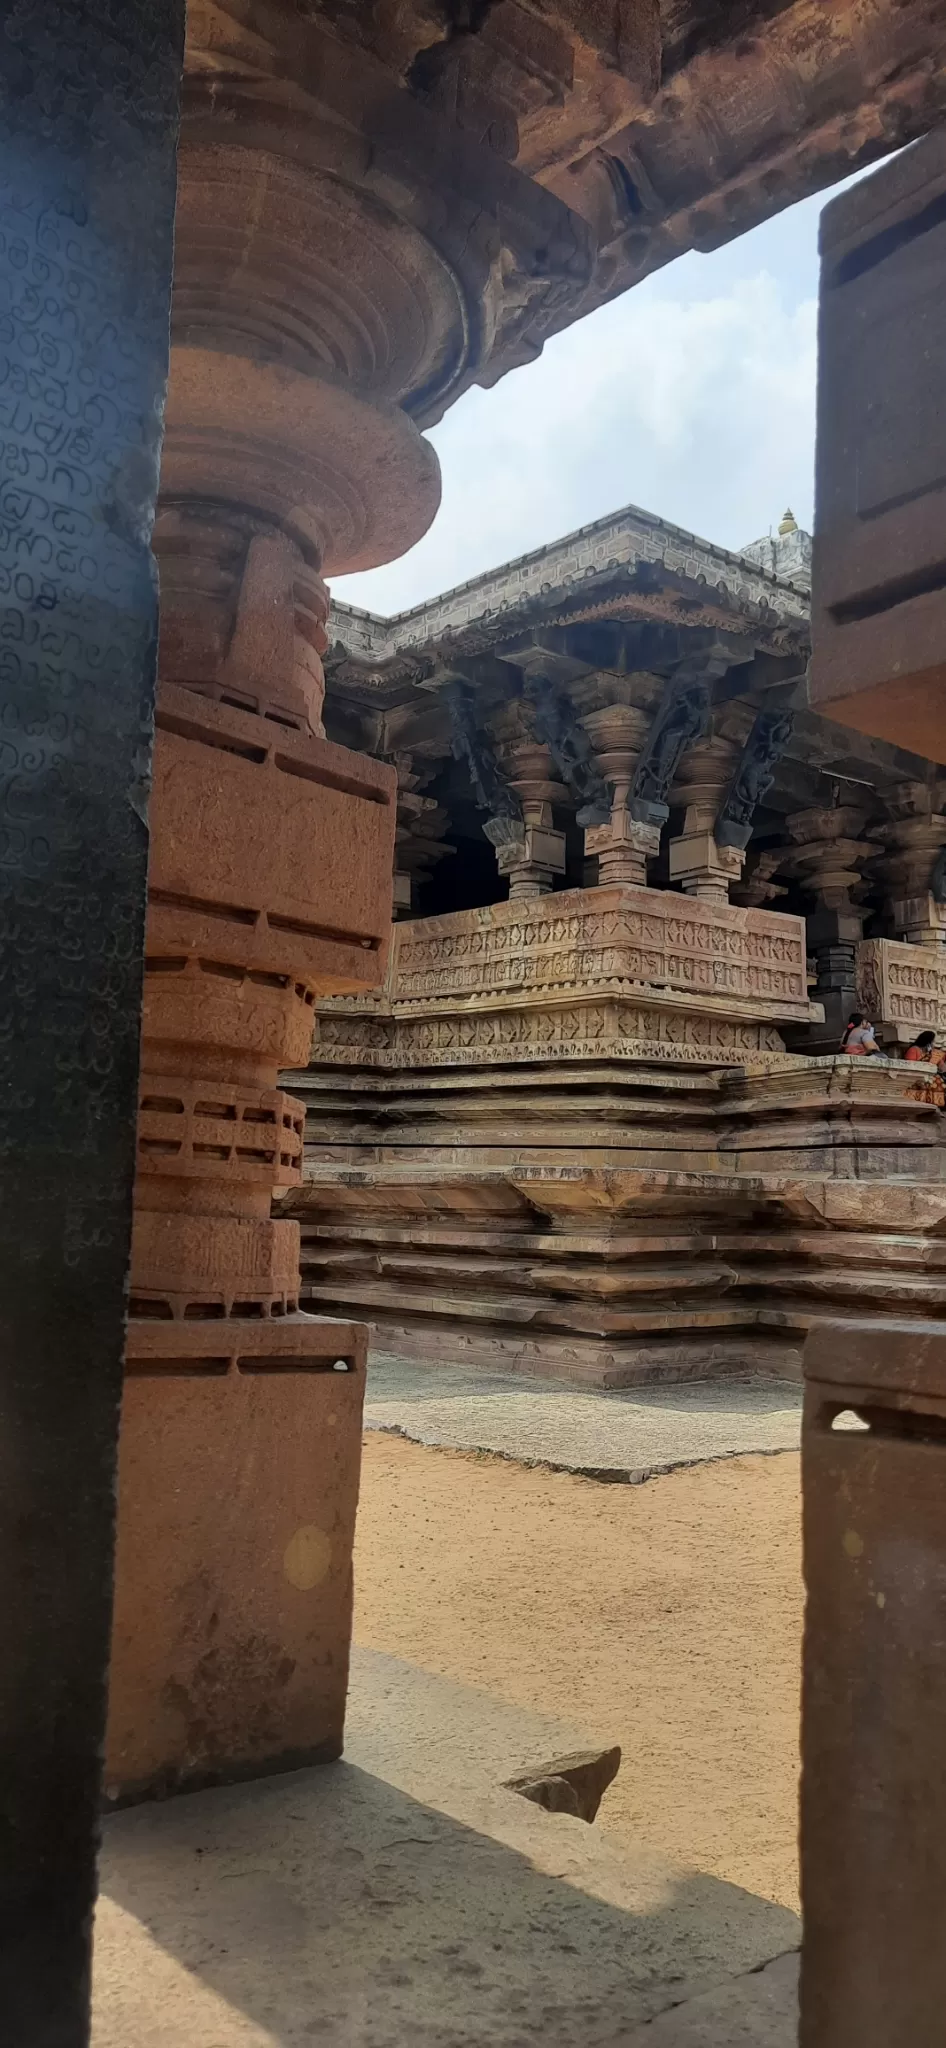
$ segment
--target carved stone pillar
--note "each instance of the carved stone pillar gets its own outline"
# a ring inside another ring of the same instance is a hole
[[[491,740],[479,717],[473,694],[465,678],[448,675],[444,687],[450,726],[452,753],[468,774],[474,804],[483,815],[483,833],[495,849],[500,873],[509,872],[509,866],[526,859],[526,834],[521,801],[517,793],[501,775]]]
[[[728,903],[730,885],[740,879],[745,859],[744,848],[718,845],[713,834],[723,793],[731,781],[738,754],[738,745],[719,736],[710,736],[692,743],[685,751],[671,791],[671,804],[684,807],[684,832],[669,841],[669,874],[671,883],[678,883],[685,893],[711,903]]]
[[[942,809],[946,788],[940,783],[932,788],[920,783],[901,785],[895,794],[889,820],[877,828],[875,837],[884,843],[888,851],[874,862],[874,870],[884,887],[894,936],[910,943],[938,946],[946,942],[946,890],[942,858],[946,843],[946,814]]]
[[[640,754],[651,722],[650,714],[631,702],[617,700],[584,714],[583,722],[593,744],[599,769],[612,794],[609,822],[585,827],[585,849],[588,856],[597,856],[599,886],[617,883],[647,886],[646,863],[660,851],[660,825],[632,817],[627,807]]]
[[[739,889],[738,901],[758,906],[786,892],[772,880],[782,863],[783,849],[770,847],[755,851],[743,880],[744,867],[758,808],[775,781],[776,767],[795,727],[792,711],[772,705],[758,711],[744,740],[742,749],[712,829],[718,852],[731,850],[742,856],[743,867],[730,883],[730,890]]]
[[[441,836],[448,822],[448,813],[434,798],[424,793],[424,786],[434,774],[434,764],[416,760],[409,752],[399,751],[393,755],[398,781],[393,907],[395,920],[412,917],[417,911],[417,890],[439,861],[455,849],[443,843]]]
[[[504,283],[516,274],[516,346],[525,345],[550,284],[584,277],[583,245],[565,208],[445,124],[299,9],[204,7],[189,9],[188,80],[180,150],[170,389],[155,545],[161,579],[161,625],[138,1154],[123,1430],[107,1778],[113,1793],[174,1785],[339,1753],[345,1697],[364,1349],[358,1331],[298,1316],[298,1227],[270,1216],[272,1190],[300,1176],[302,1111],[276,1087],[279,1069],[306,1064],[317,994],[370,989],[381,978],[390,926],[395,774],[321,737],[322,668],[328,596],[321,574],[367,568],[398,556],[427,529],[440,497],[437,458],[418,430],[487,367],[501,375]]]
[[[628,703],[620,707],[623,716],[599,727],[605,750],[600,756],[605,773],[615,790],[610,823],[585,836],[587,849],[599,853],[600,881],[646,882],[646,859],[659,851],[661,829],[669,815],[668,793],[685,747],[705,732],[709,721],[708,674],[716,662],[713,650],[697,657],[699,673],[689,659],[681,664],[672,681],[664,686],[652,715],[632,724]]]
[[[394,772],[321,738],[322,665],[328,597],[319,572],[326,557],[344,567],[352,536],[338,510],[354,402],[339,392],[335,422],[324,386],[219,349],[173,349],[162,494],[155,535],[163,595],[141,1053],[141,1088],[123,1421],[107,1784],[125,1794],[339,1752],[344,1706],[363,1344],[355,1332],[298,1315],[299,1230],[270,1214],[273,1189],[300,1179],[302,1112],[277,1086],[278,1071],[308,1057],[317,994],[370,987],[382,975],[389,919],[394,817]],[[396,552],[398,530],[419,531],[436,506],[437,472],[415,429],[358,401],[346,498],[364,486],[359,551]],[[401,505],[368,504],[370,467],[382,448],[401,470]],[[336,1358],[349,1377],[325,1379]]]
[[[836,1045],[852,1008],[857,1004],[857,945],[863,935],[864,912],[860,905],[867,889],[862,872],[874,848],[874,841],[863,833],[870,814],[865,807],[846,806],[797,812],[786,821],[793,846],[782,864],[782,872],[797,879],[816,899],[816,907],[806,918],[809,951],[815,960],[816,974],[813,997],[824,1006],[824,1025],[817,1030],[826,1043]]]
[[[555,775],[548,746],[522,729],[520,705],[506,707],[493,721],[501,769],[521,804],[523,827],[521,835],[496,846],[498,872],[509,879],[509,901],[526,900],[553,892],[554,878],[565,874],[565,833],[554,826],[553,805],[565,802],[567,793]]]

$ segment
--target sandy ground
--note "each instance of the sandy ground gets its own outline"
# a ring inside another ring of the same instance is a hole
[[[596,1823],[619,1841],[640,1843],[790,1907],[797,1906],[796,1817],[801,1596],[798,1455],[737,1458],[684,1470],[631,1489],[372,1435],[366,1438],[356,1560],[356,1640],[511,1704],[568,1720],[595,1741],[621,1742],[625,1758]]]

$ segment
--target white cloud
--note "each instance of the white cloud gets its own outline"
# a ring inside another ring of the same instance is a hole
[[[556,338],[537,362],[511,375],[492,391],[470,391],[431,435],[440,456],[444,483],[442,507],[430,533],[399,563],[333,584],[340,599],[384,612],[402,609],[632,501],[725,546],[737,547],[769,529],[789,502],[803,525],[812,521],[816,306],[809,273],[804,297],[763,267],[737,276],[714,295],[706,291],[708,258],[684,260]]]

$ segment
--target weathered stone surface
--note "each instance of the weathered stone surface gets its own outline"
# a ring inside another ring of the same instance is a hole
[[[796,2048],[798,2016],[798,1956],[795,1952],[782,1956],[718,1990],[685,2000],[657,2018],[643,2030],[630,2036],[626,2048]]]
[[[0,1582],[4,1631],[0,1684],[0,2012],[6,2041],[80,2048],[86,2036],[112,1569],[115,1469],[129,1239],[157,612],[150,544],[165,391],[183,11],[177,0],[69,0],[52,10],[8,4],[0,12],[0,733]]]
[[[566,1813],[588,1823],[594,1822],[604,1794],[620,1769],[621,1751],[618,1745],[602,1751],[581,1751],[543,1763],[505,1781],[505,1787],[552,1813]]]
[[[431,2048],[509,2048],[510,2036],[531,2048],[615,2048],[682,1999],[731,1994],[741,2007],[741,1979],[797,1940],[797,1917],[784,1908],[643,1846],[616,1844],[602,1829],[543,1812],[499,1788],[505,1762],[524,1741],[536,1756],[569,1748],[574,1729],[379,1653],[356,1650],[348,1760],[335,1768],[217,1790],[113,1815],[106,1820],[103,1892],[97,1927],[95,2048],[269,2048],[274,2035],[289,2048],[307,2048],[314,2034],[333,2048],[351,2048],[353,2025],[372,2048],[401,2048],[420,2039]]]
[[[502,903],[448,917],[403,923],[396,928],[384,993],[361,1012],[350,1003],[320,1013],[319,1057],[327,1062],[408,1069],[604,1056],[701,1061],[782,1049],[777,1023],[809,1016],[801,920],[731,907],[690,903],[672,893],[618,886],[563,893],[534,906]]]
[[[427,426],[474,380],[489,382],[536,354],[547,334],[580,311],[592,272],[593,234],[582,216],[491,147],[490,127],[458,120],[457,99],[407,89],[412,57],[430,40],[430,19],[395,55],[351,33],[356,17],[314,7],[303,14],[271,0],[195,0],[188,17],[189,91],[182,140],[182,166],[192,189],[184,203],[193,252],[181,255],[181,324],[189,340],[195,326],[239,339],[241,345],[379,402],[387,397]],[[371,494],[396,506],[396,481],[381,468],[371,479]],[[287,257],[294,283],[291,317],[283,317]],[[350,459],[362,464],[365,450],[351,447]]]
[[[710,1384],[675,1385],[669,1396],[661,1387],[616,1391],[562,1386],[559,1382],[457,1364],[455,1357],[436,1366],[383,1353],[375,1348],[371,1354],[365,1410],[365,1430],[396,1435],[425,1446],[486,1453],[521,1466],[570,1473],[615,1485],[636,1485],[688,1466],[755,1453],[770,1455],[799,1449],[801,1421],[801,1389],[785,1381],[745,1374]]]
[[[946,450],[935,369],[945,346],[942,281],[946,265],[946,137],[938,132],[832,203],[823,217],[816,543],[814,556],[812,702],[836,719],[911,747],[937,761],[946,758],[941,707],[943,680],[942,482]]]
[[[120,1466],[116,1590],[106,1770],[112,1796],[128,1797],[340,1752],[350,1623],[351,1550],[358,1482],[363,1341],[299,1313],[298,1225],[269,1216],[272,1189],[299,1181],[302,1130],[298,1107],[275,1087],[280,1064],[307,1052],[318,991],[363,986],[382,975],[388,938],[395,813],[392,771],[349,754],[313,732],[320,705],[297,686],[294,632],[283,633],[279,606],[257,613],[255,596],[239,615],[244,645],[216,702],[208,690],[162,682],[158,700],[141,1061],[138,1157]],[[284,1562],[296,1540],[313,1548],[316,1576],[296,1583]],[[338,1392],[331,1369],[337,1348],[352,1374],[347,1397]],[[239,682],[256,686],[256,704],[231,701]],[[214,486],[213,450],[205,450],[204,491]]]
[[[127,1372],[122,1414],[116,1591],[106,1765],[106,1796],[114,1801],[329,1760],[341,1754],[351,1622],[353,1544],[365,1367],[365,1332],[356,1326],[289,1316],[276,1323],[213,1321],[180,1326],[155,1323],[138,1330]],[[176,1327],[184,1341],[168,1342]]]
[[[487,147],[499,173],[516,180],[507,206],[516,228],[535,194],[550,204],[554,192],[590,226],[593,255],[581,294],[536,298],[527,264],[499,327],[498,362],[484,366],[483,382],[531,355],[546,335],[688,248],[712,248],[802,196],[935,127],[946,102],[940,17],[879,0],[865,8],[812,0],[783,0],[773,9],[635,0],[591,8],[580,0],[544,0],[540,9],[513,1],[462,15],[423,0],[366,9],[327,0],[298,17],[262,0],[196,0],[191,10],[191,67],[196,79],[219,66],[223,92],[264,69],[311,92],[324,72],[347,80],[349,100],[369,107],[382,161],[393,154],[408,121],[424,144],[434,122],[450,123],[454,144],[443,171],[458,183],[466,156]]]
[[[875,1319],[833,1323],[813,1335],[807,1348],[803,1445],[806,1612],[803,1703],[802,1884],[805,1930],[801,1985],[802,2048],[828,2048],[846,2039],[874,2048],[902,2040],[929,2048],[940,2039],[946,1980],[939,1907],[944,1885],[944,1778],[939,1739],[946,1703],[946,1564],[943,1527],[943,1462],[946,1457],[946,1334],[941,1323],[880,1323]],[[843,1427],[852,1411],[862,1427]]]

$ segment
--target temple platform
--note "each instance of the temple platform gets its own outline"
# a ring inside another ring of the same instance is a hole
[[[548,965],[534,937],[513,989],[492,984],[493,957],[505,982],[519,956],[504,943],[511,906],[397,927],[387,987],[375,999],[324,1005],[311,1066],[286,1081],[304,1097],[307,1114],[302,1185],[285,1197],[285,1212],[301,1224],[302,1300],[309,1310],[353,1315],[369,1324],[376,1352],[484,1371],[511,1371],[602,1387],[630,1387],[750,1372],[797,1380],[806,1333],[825,1317],[855,1313],[935,1319],[946,1311],[946,1151],[934,1069],[901,1060],[786,1053],[777,1028],[803,999],[804,957],[798,919],[682,903],[667,892],[578,891],[535,914],[535,925],[573,922],[573,959]],[[594,966],[599,986],[637,970],[625,954],[644,920],[673,941],[650,971],[664,981],[646,1000],[628,993],[589,997],[588,934],[607,944]],[[722,992],[718,962],[727,961],[731,985]],[[482,994],[459,986],[469,970]],[[675,1014],[674,974],[685,1008]]]

